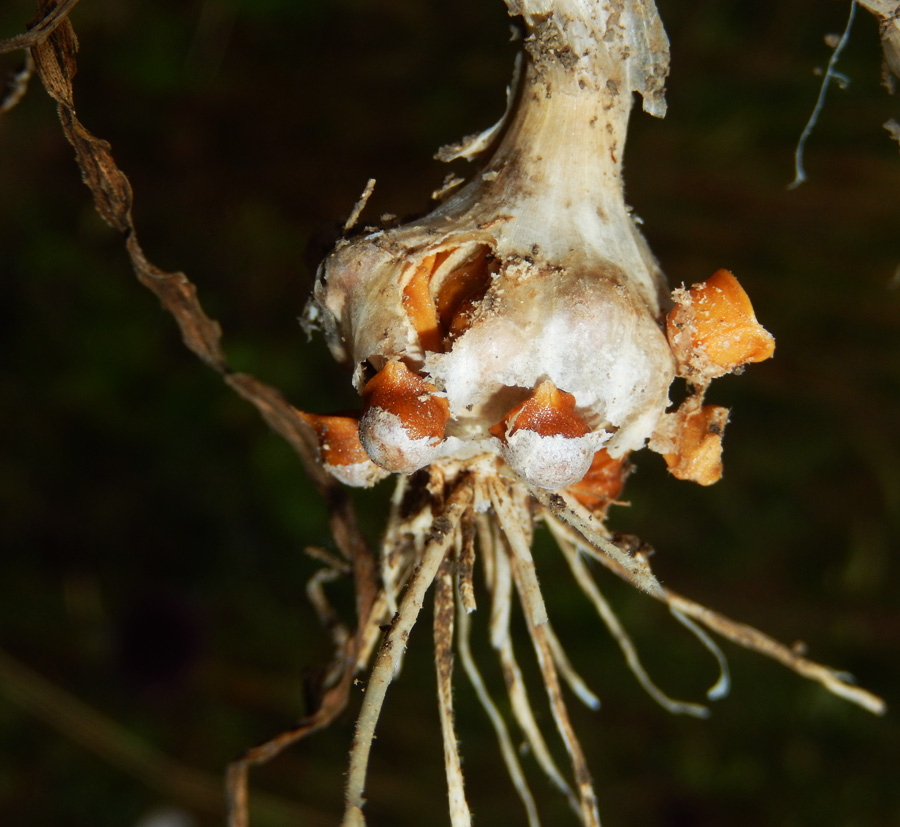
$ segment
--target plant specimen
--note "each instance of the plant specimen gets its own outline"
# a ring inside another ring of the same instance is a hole
[[[308,326],[323,328],[335,357],[350,366],[364,405],[360,416],[308,418],[317,427],[325,466],[346,483],[371,486],[388,471],[413,476],[401,477],[381,554],[381,577],[389,627],[371,670],[351,754],[344,827],[362,824],[366,767],[382,703],[429,588],[435,587],[435,656],[452,824],[470,824],[453,725],[452,640],[456,633],[462,662],[490,718],[531,824],[538,818],[508,733],[468,651],[469,614],[476,609],[472,580],[478,559],[491,602],[491,642],[502,661],[513,714],[547,776],[565,792],[584,825],[599,824],[593,786],[563,700],[562,681],[592,703],[551,628],[530,550],[533,524],[543,521],[555,537],[579,586],[617,639],[631,668],[655,698],[672,711],[703,715],[703,707],[669,699],[649,681],[628,638],[592,581],[583,557],[593,558],[660,600],[725,663],[698,623],[768,654],[825,683],[831,690],[879,711],[881,703],[847,685],[839,674],[799,658],[787,649],[661,587],[642,552],[611,541],[602,519],[623,488],[631,452],[646,445],[663,455],[673,476],[709,485],[721,476],[721,442],[728,411],[702,402],[710,380],[773,355],[774,339],[756,320],[749,299],[731,273],[721,269],[706,282],[670,294],[625,202],[621,169],[633,91],[640,94],[647,112],[664,115],[663,83],[668,71],[668,44],[653,3],[509,2],[525,24],[525,52],[505,119],[491,130],[441,151],[444,160],[488,151],[490,158],[466,185],[443,196],[442,204],[422,220],[345,239],[323,264],[306,317]],[[568,751],[574,784],[571,789],[554,763],[534,720],[508,635],[513,591],[525,616],[558,731]],[[669,387],[676,376],[686,381],[690,392],[676,410],[669,410]],[[709,697],[727,692],[725,667]]]
[[[245,824],[246,768],[332,719],[344,705],[350,683],[371,666],[351,757],[344,824],[362,824],[367,763],[381,707],[425,598],[432,592],[438,693],[452,824],[470,823],[453,720],[451,685],[457,656],[488,716],[530,824],[539,820],[509,729],[473,658],[469,642],[472,611],[488,613],[491,645],[502,663],[511,714],[547,777],[566,795],[583,825],[599,823],[592,781],[564,701],[563,683],[590,706],[597,702],[570,665],[544,605],[530,544],[536,523],[550,531],[580,590],[609,629],[636,677],[659,703],[673,712],[704,715],[702,706],[671,699],[650,681],[630,640],[595,583],[587,561],[603,565],[666,605],[718,657],[723,673],[709,697],[727,691],[726,667],[707,630],[765,653],[876,713],[881,701],[848,683],[847,678],[662,586],[650,569],[644,546],[607,533],[602,519],[621,494],[634,452],[646,445],[663,456],[673,476],[709,485],[719,479],[726,409],[703,404],[710,380],[771,356],[774,345],[733,275],[721,269],[703,284],[670,292],[625,203],[621,171],[634,91],[650,114],[664,114],[663,83],[668,71],[668,44],[653,3],[548,2],[509,2],[510,12],[523,20],[524,52],[505,118],[496,127],[444,151],[443,158],[487,156],[487,160],[465,186],[449,184],[436,211],[412,223],[348,235],[324,263],[305,319],[309,329],[322,328],[336,357],[351,368],[363,409],[357,414],[299,413],[269,387],[229,368],[218,346],[218,328],[201,312],[191,285],[179,274],[162,273],[145,259],[130,219],[130,188],[103,144],[88,133],[75,117],[71,86],[75,49],[65,24],[34,47],[40,76],[59,103],[62,121],[104,218],[127,234],[128,249],[139,276],[177,316],[187,344],[255,405],[307,460],[314,478],[333,506],[336,541],[346,560],[323,558],[327,564],[309,590],[335,637],[336,655],[324,702],[306,722],[233,765],[230,784],[234,825]],[[556,727],[571,760],[570,779],[556,764],[541,731],[514,652],[509,619],[517,601],[524,614]],[[383,543],[375,560],[361,542],[339,484],[372,485],[392,473],[399,475]],[[323,583],[349,570],[357,580],[357,628],[351,632],[338,621],[324,596]],[[687,394],[676,408],[668,401],[673,381],[684,383]]]

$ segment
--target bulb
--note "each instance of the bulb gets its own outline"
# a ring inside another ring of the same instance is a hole
[[[383,469],[408,473],[440,459],[462,460],[491,453],[531,483],[549,489],[571,486],[586,475],[598,450],[614,461],[645,445],[662,425],[671,430],[672,418],[666,415],[669,385],[697,345],[692,338],[676,358],[663,329],[672,300],[660,269],[639,232],[623,197],[622,159],[634,91],[641,93],[645,110],[660,116],[666,111],[661,87],[668,70],[668,42],[651,0],[634,13],[630,4],[603,4],[580,0],[507,0],[511,13],[523,16],[528,33],[524,60],[505,120],[476,138],[442,151],[440,158],[471,157],[487,147],[491,154],[478,173],[424,217],[407,224],[342,240],[321,266],[305,318],[308,326],[323,328],[334,356],[353,367],[353,383],[367,401],[359,432],[367,455]],[[389,370],[389,385],[399,380],[401,367],[421,385],[383,407],[372,400],[371,384]],[[515,417],[536,406],[567,413],[526,427]],[[418,432],[412,423],[418,410],[431,425]],[[579,422],[577,434],[566,430],[566,417]],[[672,449],[673,438],[653,443]]]

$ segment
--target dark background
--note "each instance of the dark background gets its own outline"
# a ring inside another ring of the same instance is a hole
[[[59,697],[38,718],[32,690],[11,672],[0,683],[0,824],[129,826],[160,806],[184,806],[198,826],[223,822],[177,786],[193,768],[213,795],[227,761],[303,714],[303,676],[325,661],[329,649],[303,591],[317,565],[302,552],[307,545],[330,546],[323,510],[295,457],[251,409],[187,352],[156,299],[133,280],[120,238],[95,215],[49,101],[37,82],[0,125],[0,647],[122,728],[109,732]],[[726,477],[710,490],[671,480],[656,455],[642,456],[613,524],[655,545],[654,568],[668,585],[788,642],[806,640],[813,657],[856,674],[860,682],[899,707],[900,345],[900,156],[881,125],[900,108],[882,89],[876,25],[861,9],[840,69],[853,80],[845,91],[833,87],[807,153],[808,184],[789,192],[794,147],[813,105],[829,51],[822,37],[844,28],[847,2],[665,2],[660,3],[673,51],[666,120],[635,114],[626,160],[628,195],[672,284],[701,280],[722,266],[737,273],[778,344],[775,360],[715,384],[710,399],[734,408],[725,443]],[[84,125],[108,141],[135,188],[135,218],[145,251],[160,267],[188,272],[208,312],[222,323],[231,364],[278,386],[299,407],[322,412],[355,403],[348,382],[318,339],[307,344],[297,324],[319,258],[371,176],[379,182],[364,218],[421,212],[448,170],[430,157],[439,146],[489,125],[501,114],[514,52],[501,0],[440,3],[435,0],[207,0],[203,2],[82,0],[72,17],[82,45],[75,100]],[[805,825],[874,827],[900,824],[900,732],[894,710],[877,719],[758,656],[727,646],[735,687],[707,722],[669,716],[641,691],[549,544],[542,540],[537,561],[557,629],[577,665],[604,702],[598,714],[571,705],[596,781],[605,826]],[[371,826],[448,824],[426,616],[378,729],[369,786]],[[357,696],[342,721],[252,774],[253,788],[295,808],[293,818],[258,817],[253,826],[336,824]],[[698,701],[716,673],[710,657],[656,605],[599,575],[660,685]],[[456,699],[470,802],[482,826],[525,823],[485,718],[460,674]],[[525,760],[546,824],[575,824],[562,801]],[[358,496],[367,533],[376,539],[390,485]],[[21,32],[33,11],[25,0],[0,5],[0,38]],[[137,766],[122,761],[122,748],[159,750]],[[352,588],[345,582],[331,592],[346,607]],[[0,58],[3,71],[19,66],[17,55]]]

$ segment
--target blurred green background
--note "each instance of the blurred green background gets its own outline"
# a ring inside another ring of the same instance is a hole
[[[707,721],[671,718],[642,693],[546,539],[540,538],[538,565],[559,635],[604,705],[598,714],[571,705],[597,784],[604,826],[819,825],[874,827],[900,824],[898,539],[900,534],[900,156],[881,125],[900,108],[881,86],[876,24],[861,9],[840,69],[852,79],[846,90],[833,89],[807,151],[808,184],[789,192],[795,144],[815,101],[828,50],[822,38],[844,27],[847,2],[664,2],[659,3],[673,52],[666,120],[635,114],[626,160],[628,196],[672,284],[701,280],[721,266],[736,272],[778,344],[775,360],[715,384],[710,400],[734,407],[725,444],[726,477],[710,490],[672,480],[656,455],[642,456],[613,524],[655,545],[654,567],[668,585],[788,642],[806,640],[814,658],[850,671],[893,707],[877,719],[760,657],[727,646],[735,687]],[[24,687],[8,675],[0,688],[0,825],[132,825],[165,807],[180,808],[193,825],[222,824],[214,792],[229,759],[287,726],[304,712],[304,679],[326,660],[329,644],[306,600],[303,585],[317,567],[302,551],[308,545],[330,546],[323,509],[289,448],[182,346],[174,324],[132,277],[120,238],[96,217],[46,95],[36,84],[0,125],[0,647],[123,729],[107,745],[100,724],[76,708],[50,707],[86,730],[80,745],[12,699]],[[207,0],[203,2],[82,0],[72,16],[82,47],[75,99],[84,125],[108,141],[135,188],[135,220],[147,255],[161,267],[189,273],[209,314],[222,322],[231,363],[277,386],[298,406],[320,412],[355,404],[347,378],[331,361],[320,339],[307,344],[297,324],[314,271],[369,177],[379,181],[363,220],[422,212],[448,170],[430,157],[437,147],[489,125],[501,114],[515,50],[501,0],[332,0]],[[369,783],[371,826],[448,824],[426,616],[381,720]],[[253,792],[279,799],[253,826],[336,824],[358,693],[344,719],[252,774]],[[660,607],[599,574],[659,683],[674,694],[699,699],[716,674],[710,658]],[[524,824],[524,817],[469,685],[458,675],[457,707],[469,796],[479,825]],[[546,825],[575,824],[563,801],[525,760]],[[34,11],[26,0],[6,0],[0,7],[0,38],[19,33]],[[376,540],[389,488],[358,496],[366,532]],[[187,767],[214,793],[209,807],[178,787]],[[159,751],[135,770],[114,751],[125,744]],[[338,604],[350,606],[351,584],[331,590]],[[0,58],[4,72],[21,65],[15,54]]]

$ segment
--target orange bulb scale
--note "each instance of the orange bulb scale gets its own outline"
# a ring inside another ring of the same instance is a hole
[[[437,388],[411,371],[401,361],[391,360],[361,390],[366,409],[377,408],[397,416],[410,439],[431,438],[442,438],[449,418],[449,405],[446,399],[436,396]]]
[[[722,477],[722,439],[729,412],[725,407],[706,405],[690,412],[686,412],[681,421],[676,451],[664,454],[664,459],[671,474],[678,479],[692,481],[704,486],[712,485]]]
[[[322,415],[300,412],[301,417],[313,427],[318,438],[321,457],[325,464],[335,466],[345,466],[368,461],[368,457],[359,439],[358,426],[358,417],[350,415]]]
[[[571,486],[567,490],[578,502],[593,512],[605,512],[606,508],[621,494],[627,477],[631,469],[627,454],[619,458],[613,458],[602,448],[595,453],[590,469],[581,481]]]
[[[422,348],[426,351],[441,351],[442,334],[436,308],[430,292],[430,284],[433,271],[437,263],[437,255],[428,255],[416,266],[403,289],[402,300],[407,314],[419,337]]]
[[[575,409],[576,400],[572,394],[560,390],[548,379],[538,385],[527,399],[510,410],[502,420],[489,429],[492,435],[505,441],[507,435],[521,429],[533,431],[543,436],[552,436],[556,435],[568,438],[582,437],[590,433],[591,429]]]
[[[764,361],[773,355],[775,344],[773,336],[757,321],[750,299],[732,273],[721,268],[704,282],[694,285],[687,291],[676,291],[676,305],[667,316],[667,337],[680,364],[691,374],[702,373],[710,378],[730,372],[747,363]]]

